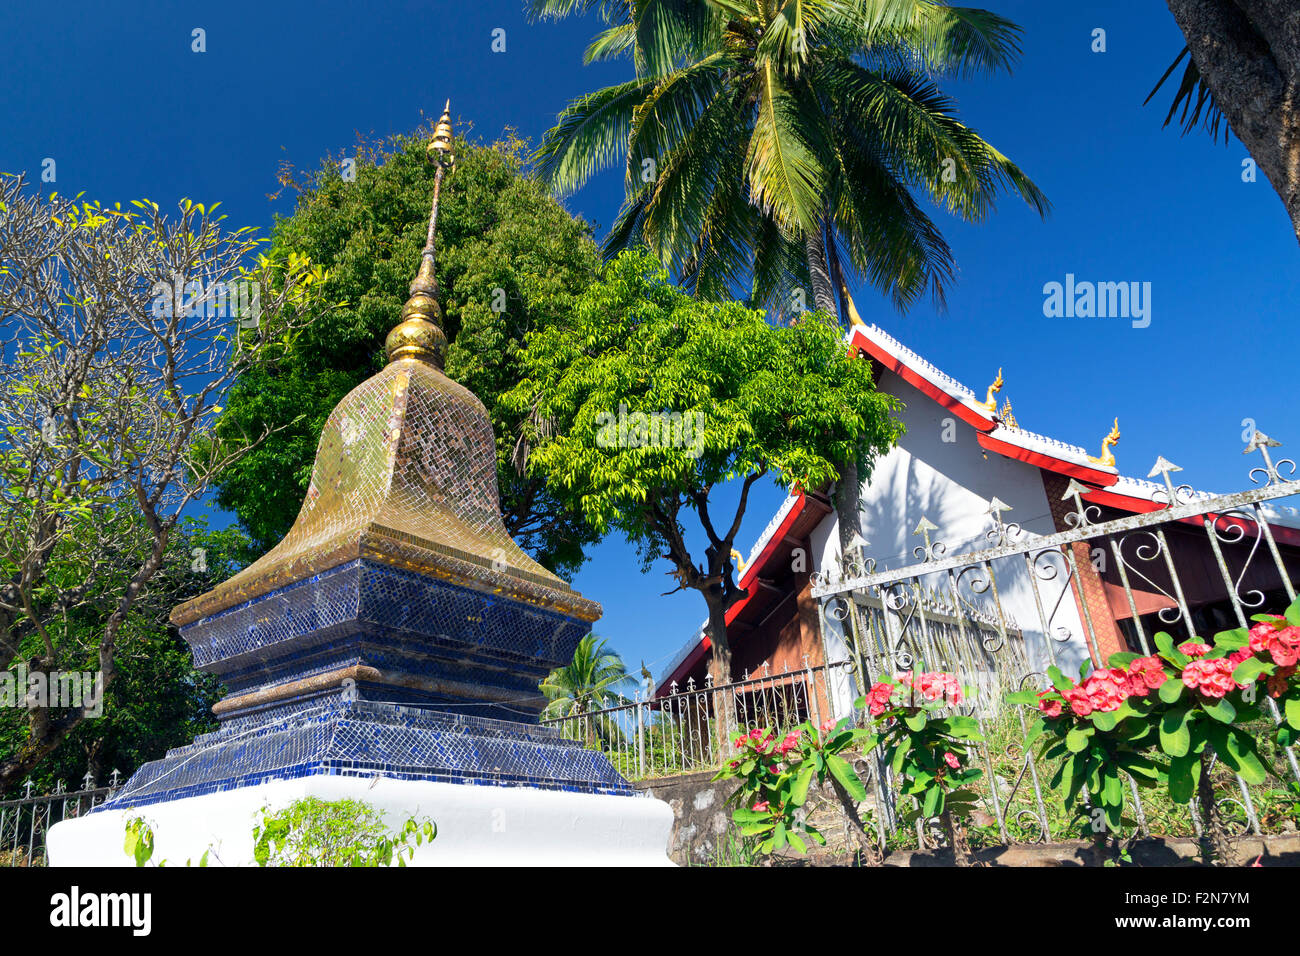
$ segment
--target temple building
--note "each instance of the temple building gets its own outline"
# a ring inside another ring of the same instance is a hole
[[[898,570],[939,554],[954,556],[989,548],[992,537],[1013,521],[1022,540],[1049,536],[1073,528],[1077,509],[1086,507],[1091,525],[1165,508],[1172,485],[1121,474],[1112,448],[1121,438],[1116,420],[1096,453],[1021,428],[1008,400],[999,405],[1004,370],[1000,370],[982,398],[875,326],[854,323],[846,339],[852,354],[872,362],[877,389],[901,399],[905,433],[894,448],[876,461],[860,492],[861,546],[867,566]],[[1141,651],[1139,634],[1171,629],[1181,595],[1200,634],[1238,626],[1214,552],[1238,541],[1253,556],[1272,546],[1294,581],[1300,571],[1300,518],[1293,509],[1265,508],[1270,541],[1262,542],[1249,517],[1231,512],[1193,516],[1162,527],[1169,554],[1139,565],[1130,541],[1124,553],[1138,572],[1121,565],[1107,541],[1069,543],[1078,575],[1069,575],[1065,559],[1032,566],[1021,557],[998,565],[996,587],[980,593],[968,575],[955,596],[942,575],[924,579],[919,601],[930,632],[961,632],[975,670],[995,665],[985,648],[996,645],[1001,660],[1014,659],[1021,673],[1045,667],[1047,640],[1063,668],[1123,650]],[[840,575],[841,551],[837,516],[827,489],[798,491],[788,496],[738,567],[738,582],[748,595],[726,613],[734,681],[764,676],[763,687],[802,680],[800,673],[851,657],[843,624],[812,595],[816,575]],[[1275,561],[1242,559],[1229,557],[1234,586],[1255,608],[1276,609],[1290,603]],[[656,683],[659,699],[706,682],[710,644],[702,629],[677,653]],[[868,593],[855,593],[864,643],[885,649],[887,609]],[[816,711],[845,714],[859,689],[832,679]],[[1182,486],[1177,501],[1211,500],[1214,496]],[[1213,522],[1218,536],[1207,534],[1207,522]]]

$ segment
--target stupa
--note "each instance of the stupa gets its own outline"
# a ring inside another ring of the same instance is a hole
[[[400,320],[386,339],[387,366],[347,395],[332,412],[323,429],[305,501],[291,530],[271,551],[212,591],[176,608],[170,618],[192,650],[196,666],[221,678],[230,693],[213,708],[221,727],[141,768],[100,809],[52,828],[47,842],[52,865],[128,865],[122,846],[126,819],[141,815],[154,822],[158,858],[195,861],[211,846],[226,865],[250,862],[255,812],[305,796],[362,799],[386,811],[395,826],[414,814],[435,820],[439,838],[418,852],[415,864],[570,863],[665,863],[671,810],[631,788],[604,756],[535,721],[544,701],[537,683],[567,661],[602,609],[531,559],[508,535],[499,511],[494,434],[486,409],[473,393],[445,376],[435,248],[440,191],[455,163],[449,103],[428,148],[437,167],[426,244]]]

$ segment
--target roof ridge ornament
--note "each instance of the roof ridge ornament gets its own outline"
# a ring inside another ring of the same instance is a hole
[[[450,100],[435,127],[426,154],[436,165],[433,195],[425,244],[417,273],[409,288],[409,297],[401,312],[402,321],[390,331],[385,342],[385,350],[390,363],[404,359],[414,359],[427,362],[442,370],[447,342],[441,323],[442,317],[436,275],[436,230],[442,182],[454,169],[456,159],[453,149],[453,131],[450,118]]]
[[[979,404],[991,414],[997,415],[997,404],[996,393],[1000,392],[1004,384],[1003,373],[1002,367],[1000,367],[996,379],[988,388],[985,401]]]
[[[1118,423],[1118,419],[1116,416],[1112,429],[1103,440],[1100,456],[1088,456],[1088,460],[1093,463],[1112,468],[1116,467],[1116,459],[1110,448],[1120,440],[1121,435]]]

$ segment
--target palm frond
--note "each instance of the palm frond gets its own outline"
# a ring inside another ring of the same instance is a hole
[[[632,21],[635,31],[639,68],[649,77],[662,77],[671,73],[683,64],[701,59],[721,46],[722,17],[719,12],[701,0],[632,0]]]
[[[584,52],[584,64],[615,59],[634,49],[636,37],[632,24],[620,24],[611,27],[596,36]]]
[[[1209,133],[1212,140],[1218,140],[1221,136],[1225,145],[1229,142],[1230,126],[1224,122],[1225,117],[1215,101],[1212,91],[1204,81],[1195,62],[1190,56],[1189,47],[1185,46],[1148,95],[1143,105],[1147,105],[1169,79],[1183,59],[1188,59],[1180,82],[1161,128],[1169,127],[1181,108],[1181,115],[1177,118],[1184,136],[1192,132],[1199,126]]]
[[[626,145],[636,107],[653,86],[648,80],[634,80],[587,94],[571,102],[557,118],[557,124],[548,131],[532,158],[542,178],[562,195],[579,188],[595,171],[611,166],[619,159]]]
[[[825,176],[819,160],[807,142],[797,103],[786,88],[772,62],[758,64],[759,99],[747,159],[747,174],[751,187],[752,201],[784,227],[796,226],[805,233],[819,221],[820,198],[825,186]]]

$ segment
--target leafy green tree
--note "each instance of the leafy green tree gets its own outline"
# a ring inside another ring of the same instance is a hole
[[[189,508],[207,495],[216,477],[258,442],[258,435],[216,440],[211,427],[232,380],[251,368],[273,363],[293,341],[295,315],[328,310],[313,293],[324,276],[299,257],[266,256],[248,227],[229,231],[215,208],[183,199],[176,214],[166,215],[156,203],[136,200],[127,209],[39,194],[20,176],[0,175],[0,523],[0,672],[20,663],[43,675],[72,670],[97,672],[108,689],[118,677],[118,652],[143,602],[164,596],[164,567],[174,558]],[[0,792],[19,782],[88,717],[85,707],[57,707],[36,693],[22,710],[27,729],[17,750],[0,751]]]
[[[243,535],[232,529],[214,531],[190,520],[181,526],[158,575],[143,598],[134,605],[116,645],[117,678],[103,692],[101,716],[81,721],[22,779],[15,779],[7,788],[7,796],[21,795],[23,779],[32,779],[37,792],[52,792],[61,780],[69,790],[80,789],[88,772],[98,786],[106,785],[115,769],[124,780],[142,764],[163,756],[168,749],[190,743],[196,735],[216,728],[211,708],[223,694],[217,679],[194,669],[189,648],[168,623],[169,612],[177,604],[207,591],[238,569],[238,558],[248,547]],[[69,634],[60,668],[91,673],[98,668],[93,649],[104,622],[103,610],[80,608],[69,615]],[[0,754],[19,754],[30,744],[30,726],[26,708],[0,708]],[[29,660],[40,652],[30,640],[19,659]]]
[[[668,560],[680,588],[699,590],[708,608],[714,680],[721,683],[731,678],[731,656],[725,628],[725,612],[746,594],[734,580],[730,555],[754,483],[769,475],[783,486],[820,487],[835,477],[835,462],[849,460],[863,466],[894,443],[902,428],[891,415],[897,400],[875,391],[869,363],[848,357],[835,321],[814,313],[788,327],[770,326],[763,314],[735,303],[704,303],[670,284],[666,272],[648,252],[628,252],[611,262],[602,278],[577,299],[571,321],[530,335],[522,358],[526,378],[506,398],[515,408],[532,412],[525,428],[530,473],[545,476],[555,494],[573,505],[600,534],[616,528],[637,545],[646,569],[658,556]],[[714,489],[735,478],[742,488],[735,512],[720,522],[709,508]],[[689,551],[685,522],[692,514],[708,539],[702,561]]]
[[[860,273],[904,310],[929,291],[941,304],[956,272],[952,252],[926,207],[929,202],[968,222],[981,221],[993,210],[998,194],[1009,187],[1042,214],[1049,207],[1044,195],[1016,165],[958,119],[954,101],[935,83],[935,76],[1009,70],[1018,54],[1019,27],[988,11],[919,0],[532,0],[534,15],[555,16],[599,10],[610,25],[586,51],[589,61],[631,55],[635,78],[578,98],[564,110],[536,153],[542,173],[562,193],[579,187],[595,172],[624,158],[627,200],[604,245],[610,253],[644,242],[690,288],[705,298],[749,297],[790,316],[812,307],[860,322],[848,289],[849,274]],[[858,475],[850,461],[842,462],[836,498],[842,547],[847,552],[858,526]]]
[[[424,243],[435,166],[426,159],[427,136],[417,133],[374,144],[360,143],[345,162],[328,158],[312,177],[285,170],[280,181],[298,192],[296,212],[275,222],[272,250],[302,254],[330,270],[324,292],[342,307],[310,324],[280,367],[244,376],[235,388],[217,428],[225,436],[279,429],[219,485],[218,502],[238,515],[259,554],[288,532],[304,498],[322,424],[343,395],[382,368],[384,336],[396,324]],[[456,140],[456,172],[442,192],[438,226],[438,277],[448,340],[447,374],[479,395],[490,413],[497,437],[502,511],[508,531],[543,564],[565,574],[581,565],[583,547],[594,539],[579,517],[565,512],[540,480],[524,476],[510,463],[519,419],[502,408],[497,396],[518,381],[518,352],[525,333],[563,321],[575,294],[596,277],[600,261],[587,224],[571,216],[527,170],[523,142],[509,134],[491,147]]]

